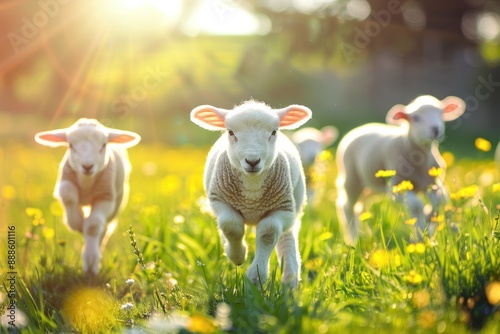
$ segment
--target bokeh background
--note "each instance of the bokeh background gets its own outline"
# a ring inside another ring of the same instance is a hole
[[[473,142],[479,135],[497,144],[498,136],[500,90],[500,0],[260,0],[45,0],[35,1],[7,0],[0,3],[0,142],[6,146],[11,140],[31,142],[35,132],[69,125],[81,117],[96,117],[107,125],[140,132],[145,142],[160,142],[174,146],[190,144],[207,146],[217,135],[199,129],[189,121],[189,112],[199,104],[208,104],[228,108],[250,98],[262,100],[276,108],[297,102],[313,109],[314,119],[308,124],[319,127],[329,124],[337,126],[341,135],[357,125],[370,121],[383,121],[388,108],[398,103],[406,104],[420,94],[432,94],[440,99],[453,94],[466,100],[468,110],[462,119],[449,125],[444,148],[455,151],[458,157],[477,154]]]

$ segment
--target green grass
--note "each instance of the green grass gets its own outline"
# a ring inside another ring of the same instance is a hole
[[[434,244],[410,245],[406,211],[383,196],[371,197],[365,211],[372,213],[364,223],[365,232],[354,249],[343,244],[334,208],[335,191],[334,184],[335,169],[332,159],[326,155],[326,173],[319,203],[305,212],[300,233],[300,250],[302,257],[302,280],[296,292],[281,286],[281,270],[274,254],[271,260],[270,278],[261,291],[247,282],[244,275],[254,252],[255,232],[248,228],[249,259],[240,267],[235,267],[224,256],[215,222],[203,209],[202,170],[207,150],[189,147],[169,148],[158,145],[144,144],[129,150],[133,166],[129,204],[104,254],[101,273],[95,278],[82,275],[80,254],[83,241],[81,235],[69,232],[62,222],[60,207],[51,196],[62,151],[18,144],[0,149],[0,159],[7,162],[0,165],[0,225],[1,263],[0,314],[8,307],[7,232],[8,225],[16,227],[16,278],[17,318],[24,314],[26,326],[20,331],[27,333],[68,332],[86,333],[129,332],[153,333],[162,332],[314,333],[360,332],[371,333],[441,333],[500,333],[500,306],[491,304],[494,298],[499,299],[500,271],[500,239],[494,232],[500,230],[497,211],[500,206],[500,193],[494,185],[500,181],[499,174],[492,161],[460,161],[449,168],[446,179],[451,192],[456,194],[439,221],[440,228]],[[469,185],[476,185],[477,189],[462,190]],[[125,282],[130,278],[135,280],[131,286]]]

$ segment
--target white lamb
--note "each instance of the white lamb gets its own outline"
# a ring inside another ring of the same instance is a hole
[[[465,104],[460,98],[450,96],[441,101],[431,96],[420,96],[408,105],[396,105],[387,114],[386,121],[392,125],[375,123],[367,124],[351,130],[339,143],[336,157],[338,169],[337,188],[338,188],[337,213],[344,235],[344,239],[347,244],[354,245],[357,241],[360,225],[358,216],[362,203],[357,203],[362,192],[367,188],[376,192],[391,191],[393,186],[400,184],[404,180],[410,181],[415,188],[411,191],[407,191],[405,196],[400,193],[395,195],[397,200],[407,205],[412,218],[417,219],[413,238],[421,239],[426,229],[426,222],[436,214],[439,204],[447,200],[448,193],[441,178],[430,176],[428,171],[432,167],[441,168],[443,172],[440,177],[444,177],[445,164],[438,150],[438,144],[444,137],[444,121],[454,120],[464,112]],[[396,170],[396,175],[390,179],[389,190],[385,179],[374,177],[379,170]],[[426,208],[425,213],[422,200],[417,196],[417,192],[424,192],[432,205],[432,209]],[[428,234],[433,235],[433,227],[429,226]],[[357,213],[353,214],[355,204]]]
[[[236,265],[241,265],[246,258],[247,246],[243,239],[246,225],[256,225],[256,244],[255,257],[245,275],[255,284],[265,282],[268,277],[270,255],[276,245],[278,260],[283,261],[283,282],[296,287],[300,278],[300,257],[298,249],[298,234],[303,207],[306,201],[304,175],[299,155],[294,145],[279,129],[294,129],[305,123],[313,115],[306,106],[292,105],[282,109],[272,109],[264,103],[248,101],[230,111],[206,105],[195,108],[191,113],[191,120],[196,124],[208,130],[226,130],[214,145],[208,155],[204,175],[204,186],[210,206],[216,217],[227,257]]]
[[[113,231],[117,223],[117,215],[124,207],[128,199],[129,189],[129,176],[131,169],[127,154],[126,148],[136,145],[140,140],[140,136],[132,132],[108,128],[103,125],[96,120],[82,118],[68,128],[42,132],[35,134],[35,140],[42,145],[53,147],[64,146],[68,147],[60,165],[54,196],[60,201],[64,209],[64,221],[70,229],[83,233],[85,241],[83,252],[83,272],[93,274],[97,274],[99,270],[101,254],[107,240]],[[84,214],[84,207],[89,207],[88,215]]]
[[[323,185],[317,180],[319,176],[324,175],[326,167],[325,164],[321,163],[317,158],[322,151],[336,140],[338,136],[338,131],[336,127],[332,126],[325,126],[319,130],[313,127],[307,127],[296,131],[292,134],[291,139],[298,149],[305,172],[308,204],[316,204],[321,196],[317,196],[319,191],[321,192]]]

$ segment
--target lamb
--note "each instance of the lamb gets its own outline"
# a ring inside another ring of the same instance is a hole
[[[459,98],[450,96],[440,101],[434,97],[426,95],[419,97],[408,105],[396,105],[388,113],[385,121],[390,124],[371,123],[358,127],[346,134],[339,144],[336,156],[338,171],[337,183],[338,197],[336,202],[338,218],[347,244],[354,246],[357,242],[360,225],[359,219],[352,208],[355,207],[358,215],[362,207],[358,200],[363,191],[367,189],[377,192],[391,191],[405,179],[413,183],[413,190],[394,194],[397,200],[407,205],[412,218],[417,218],[412,233],[412,240],[421,240],[426,229],[426,223],[435,215],[440,204],[448,200],[448,192],[443,182],[445,163],[438,150],[438,143],[444,139],[444,122],[456,119],[464,112],[465,102]],[[380,170],[393,170],[397,172],[388,183],[382,178],[378,178],[374,175]],[[431,204],[424,209],[423,201],[417,196],[418,191],[425,193]],[[438,176],[430,176],[429,171],[432,167],[441,168],[442,174]],[[432,237],[435,227],[429,226],[427,233]]]
[[[85,241],[82,256],[84,273],[96,275],[99,271],[101,255],[107,241],[116,226],[118,219],[118,215],[124,208],[128,199],[129,189],[129,177],[131,168],[126,149],[135,145],[140,141],[141,137],[133,132],[107,128],[95,119],[82,118],[68,128],[40,132],[35,135],[35,141],[43,145],[51,147],[66,146],[68,148],[60,164],[54,195],[62,205],[64,210],[64,221],[70,229],[82,233]]]
[[[300,256],[298,248],[298,233],[300,226],[300,220],[306,200],[305,187],[305,179],[298,151],[291,141],[279,129],[294,129],[305,123],[313,115],[308,108],[300,105],[293,105],[280,109],[272,109],[264,103],[255,101],[247,101],[231,110],[227,110],[207,105],[197,106],[191,113],[191,121],[208,130],[225,130],[208,153],[204,174],[204,185],[209,205],[215,215],[226,255],[230,261],[239,266],[244,262],[247,254],[247,246],[244,240],[245,225],[256,226],[256,245],[255,256],[246,273],[247,277],[253,284],[264,283],[268,277],[270,257],[275,245],[279,261],[283,262],[282,282],[296,288],[300,279]]]
[[[327,147],[331,145],[338,137],[338,131],[336,127],[332,126],[324,126],[321,130],[311,127],[303,128],[294,132],[291,137],[292,142],[295,144],[299,152],[303,166],[305,170],[307,195],[308,203],[312,203],[317,204],[318,201],[317,190],[321,190],[321,186],[320,182],[317,182],[315,175],[323,175],[325,172],[325,165],[320,163],[317,158],[320,153]]]

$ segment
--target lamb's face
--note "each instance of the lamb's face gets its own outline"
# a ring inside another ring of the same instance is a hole
[[[409,136],[416,142],[427,145],[435,141],[441,142],[444,138],[445,127],[443,119],[443,110],[437,107],[429,105],[424,105],[408,115],[409,127]]]
[[[315,161],[317,156],[320,154],[323,149],[323,145],[318,140],[308,139],[303,141],[296,144],[304,167],[309,167],[313,165]]]
[[[279,117],[273,110],[265,111],[251,110],[253,111],[235,112],[229,113],[226,119],[226,126],[227,132],[223,135],[227,136],[228,144],[227,152],[231,163],[235,168],[247,174],[258,174],[272,165],[276,156],[276,152],[275,148],[279,125]]]
[[[79,174],[89,176],[93,176],[103,170],[107,164],[109,159],[106,146],[108,141],[107,134],[102,131],[97,130],[94,125],[80,125],[79,127],[67,133],[68,149],[69,150],[68,161],[72,169],[76,171]]]

